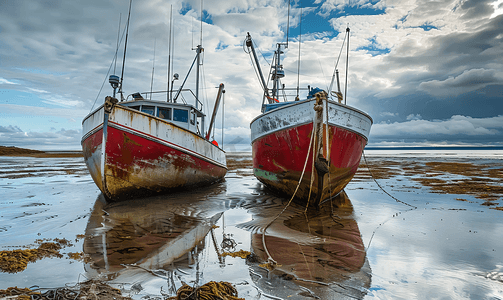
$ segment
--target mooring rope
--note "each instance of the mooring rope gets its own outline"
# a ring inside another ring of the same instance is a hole
[[[306,213],[308,208],[312,191],[312,188],[314,180],[313,172],[315,169],[315,159],[316,151],[313,151],[312,164],[312,172],[311,176],[309,192],[308,196],[308,200],[307,200],[305,209],[304,213]],[[312,135],[314,136],[315,125],[313,121],[313,133]],[[307,158],[306,161],[307,163]],[[300,185],[300,182],[299,183]]]
[[[416,209],[417,209],[417,207],[400,200],[393,196],[382,187],[377,181],[373,175],[370,169],[370,167],[366,159],[364,151],[362,151],[362,154],[364,158],[367,168],[373,180],[383,192],[398,202],[413,208]]]
[[[331,156],[331,149],[329,141],[329,123],[328,104],[328,96],[325,100],[325,105],[326,125],[326,151],[326,155],[329,169],[328,176],[329,197],[329,198],[332,198],[331,186],[330,170]],[[333,219],[333,203],[332,199],[331,200],[331,215]]]
[[[311,137],[304,165],[299,181],[295,190],[291,198],[287,204],[281,212],[264,228],[262,235],[262,240],[263,246],[267,256],[268,256],[268,261],[273,264],[276,264],[276,262],[272,257],[268,251],[267,248],[265,241],[265,236],[267,228],[275,221],[279,218],[279,217],[287,208],[290,205],[294,198],[302,181],[305,172],[311,149],[312,144],[314,139],[314,135],[315,127],[313,122],[313,129],[311,133]]]
[[[405,212],[417,209],[419,207],[414,206],[403,201],[398,199],[385,190],[384,189],[377,181],[373,175],[371,171],[370,167],[366,159],[364,151],[362,151],[362,153],[365,163],[370,174],[373,180],[382,191],[396,201],[400,203],[408,206],[412,208],[410,209],[405,211]],[[366,248],[369,249],[370,246],[374,236],[377,230],[378,229],[385,223],[390,220],[386,220],[385,222],[381,223],[377,226],[373,232],[368,244]]]

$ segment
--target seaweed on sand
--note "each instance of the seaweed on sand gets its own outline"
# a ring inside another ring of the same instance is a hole
[[[5,290],[0,290],[0,298],[15,299],[25,299],[50,300],[91,299],[110,300],[114,299],[121,300],[128,300],[133,298],[123,296],[120,290],[112,287],[98,280],[90,280],[78,284],[72,287],[57,288],[51,289],[44,289],[46,292],[41,292],[42,289],[36,289],[11,287]]]
[[[4,272],[13,273],[24,271],[29,263],[31,263],[43,258],[50,257],[56,257],[61,258],[62,256],[59,252],[62,248],[72,245],[67,239],[55,239],[51,242],[42,240],[35,241],[40,245],[35,249],[21,249],[0,251],[0,271]]]

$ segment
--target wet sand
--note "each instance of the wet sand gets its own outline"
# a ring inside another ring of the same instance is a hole
[[[325,203],[321,209],[309,209],[305,214],[303,206],[294,203],[282,212],[288,200],[263,187],[253,176],[250,153],[230,154],[225,181],[200,189],[116,203],[107,203],[90,177],[81,157],[0,156],[0,187],[3,196],[0,202],[0,251],[35,248],[39,239],[66,239],[73,243],[59,250],[62,255],[29,262],[23,271],[12,273],[0,272],[0,289],[15,286],[57,288],[95,278],[121,290],[122,294],[133,298],[173,296],[183,283],[200,286],[213,280],[232,283],[241,298],[254,299],[503,299],[503,241],[500,237],[503,227],[503,160],[485,157],[473,158],[444,156],[434,157],[367,155],[368,169],[363,158],[360,169],[343,196]],[[241,251],[253,253],[245,258],[221,254]],[[267,226],[266,235],[260,234]]]

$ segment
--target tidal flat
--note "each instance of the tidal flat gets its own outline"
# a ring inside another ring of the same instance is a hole
[[[57,253],[29,261],[22,270],[0,272],[0,290],[10,287],[48,289],[69,286],[91,279],[106,283],[134,299],[169,299],[185,283],[191,286],[200,286],[211,281],[232,283],[242,299],[503,299],[503,154],[472,151],[468,153],[455,152],[365,151],[359,170],[342,195],[316,209],[293,203],[285,209],[289,200],[265,188],[253,175],[250,153],[228,153],[228,171],[224,181],[208,187],[108,204],[93,182],[81,157],[33,156],[0,156],[0,251],[7,253],[17,250],[37,249],[44,243],[62,243]]]

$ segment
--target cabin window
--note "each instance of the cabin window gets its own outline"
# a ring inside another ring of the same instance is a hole
[[[191,118],[190,123],[193,125],[195,125],[196,115],[193,111],[191,114]]]
[[[132,109],[139,110],[140,110],[140,106],[131,106],[130,108]]]
[[[167,120],[171,120],[171,108],[164,108],[158,107],[157,117]]]
[[[146,114],[154,115],[155,109],[155,107],[153,106],[146,106],[142,105],[141,110],[141,112],[148,113]]]
[[[187,123],[188,121],[188,112],[187,110],[177,109],[175,108],[173,112],[173,119],[174,121],[183,122]]]

